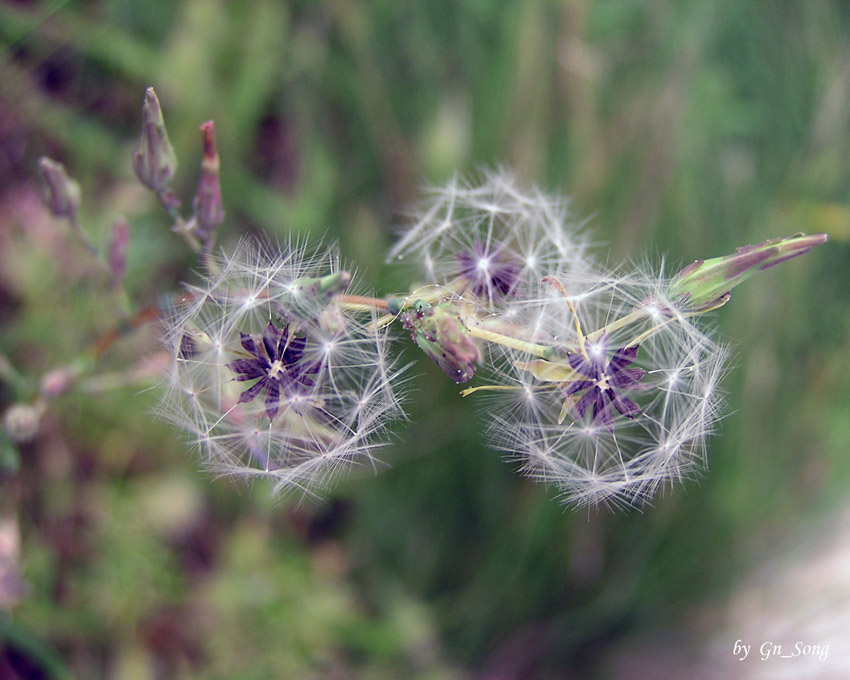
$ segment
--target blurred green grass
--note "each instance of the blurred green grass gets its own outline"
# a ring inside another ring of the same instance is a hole
[[[1,509],[19,514],[29,594],[14,611],[14,622],[55,647],[76,677],[154,677],[158,665],[172,677],[482,677],[497,661],[510,658],[526,677],[592,676],[596,661],[630,631],[679,622],[690,605],[727,592],[742,569],[791,535],[790,529],[846,504],[848,483],[850,191],[850,12],[845,2],[653,2],[637,0],[398,3],[331,1],[230,3],[103,0],[96,2],[3,2],[0,7],[0,192],[4,257],[2,350],[35,375],[69,358],[112,322],[77,261],[20,204],[31,194],[38,155],[58,156],[84,186],[84,225],[99,242],[119,211],[132,221],[130,286],[137,298],[151,300],[192,276],[192,265],[149,197],[134,186],[129,162],[145,86],[157,87],[180,162],[177,190],[189,197],[196,181],[201,121],[215,118],[227,215],[222,241],[230,244],[246,232],[336,239],[368,280],[381,286],[397,280],[380,255],[405,207],[421,196],[420,185],[502,162],[550,190],[569,193],[578,219],[586,218],[614,260],[668,257],[669,267],[798,230],[831,234],[827,247],[751,281],[715,316],[721,331],[736,344],[737,366],[727,381],[730,413],[710,447],[710,469],[701,480],[670,491],[642,513],[571,512],[558,505],[551,492],[521,479],[480,443],[481,420],[432,367],[421,365],[411,424],[399,430],[399,446],[385,455],[393,468],[343,485],[333,503],[292,508],[272,503],[260,487],[245,491],[196,473],[176,434],[149,420],[154,395],[131,387],[114,396],[74,395],[57,404],[42,438],[25,450],[20,475],[2,481]],[[158,489],[166,507],[192,498],[184,527],[164,529],[143,510]],[[142,358],[152,345],[127,341],[106,358],[106,370]]]

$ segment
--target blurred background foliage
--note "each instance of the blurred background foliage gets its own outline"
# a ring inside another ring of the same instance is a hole
[[[187,202],[198,178],[201,121],[215,119],[227,216],[219,241],[230,245],[246,233],[333,239],[366,279],[387,293],[404,278],[383,265],[383,250],[424,185],[503,163],[551,191],[569,193],[577,220],[586,218],[609,259],[681,263],[797,231],[829,233],[829,245],[746,284],[715,319],[736,346],[737,364],[726,382],[731,410],[710,448],[710,469],[701,480],[673,489],[641,512],[572,511],[559,505],[553,492],[521,479],[480,441],[485,420],[434,367],[420,362],[410,424],[398,429],[398,444],[383,455],[391,469],[349,480],[326,502],[275,502],[261,485],[248,489],[202,475],[176,433],[154,420],[156,331],[144,328],[116,342],[75,390],[50,406],[35,440],[4,459],[0,496],[5,552],[21,579],[0,609],[0,676],[14,678],[603,678],[624,644],[636,637],[689,629],[700,606],[729,597],[744,570],[819,527],[846,504],[850,464],[850,247],[850,6],[843,2],[532,0],[401,3],[386,0],[309,2],[172,0],[5,1],[0,4],[0,345],[20,378],[0,385],[0,407],[23,397],[45,372],[80,355],[121,320],[86,254],[40,206],[35,178],[38,156],[59,158],[84,188],[82,224],[96,244],[105,242],[110,222],[123,213],[132,225],[128,288],[139,305],[178,289],[197,266],[151,195],[135,182],[129,160],[137,138],[144,87],[156,86],[180,163],[175,189]],[[678,643],[698,647],[699,633]]]

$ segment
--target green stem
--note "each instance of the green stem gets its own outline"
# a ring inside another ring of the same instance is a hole
[[[171,229],[181,236],[195,253],[200,255],[203,251],[203,247],[196,237],[191,233],[187,227],[187,223],[178,214]]]
[[[217,274],[214,258],[209,256],[214,244],[214,234],[211,235],[208,243],[202,244],[190,230],[190,223],[185,220],[180,211],[180,202],[170,189],[166,189],[155,194],[173,222],[172,230],[182,237],[197,256],[201,265],[209,269],[212,274]]]
[[[371,312],[379,309],[384,311],[388,310],[388,302],[384,299],[365,296],[344,294],[335,296],[336,301],[343,307],[351,311],[362,311]]]
[[[463,389],[460,394],[463,398],[476,392],[483,391],[517,391],[523,388],[517,385],[482,385],[480,386],[476,386]]]
[[[671,323],[707,313],[723,305],[729,299],[725,297],[714,305],[670,317],[641,333],[624,345],[628,347],[642,342],[659,330]],[[610,334],[631,324],[647,317],[646,309],[641,309],[630,313],[599,329],[587,335],[585,339],[592,341],[597,339],[604,334]]]
[[[602,328],[592,332],[585,337],[590,341],[595,341],[604,334],[610,334],[617,330],[627,326],[632,323],[639,321],[647,316],[646,309],[639,309],[628,314],[616,320]]]
[[[473,324],[468,326],[468,330],[470,335],[479,339],[497,344],[531,354],[545,359],[550,357],[554,351],[553,347],[534,343],[486,329]]]
[[[75,214],[68,218],[71,231],[74,236],[83,247],[91,254],[98,258],[98,250],[85,233],[82,228]]]

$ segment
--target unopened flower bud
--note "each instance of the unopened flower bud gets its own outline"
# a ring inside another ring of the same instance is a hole
[[[224,212],[222,200],[219,174],[220,164],[216,146],[213,121],[208,121],[200,126],[203,136],[203,156],[199,183],[193,202],[194,215],[193,217],[195,234],[202,242],[210,244],[215,230],[224,218]]]
[[[815,246],[826,242],[827,234],[806,235],[799,233],[788,237],[769,240],[757,245],[746,246],[737,249],[736,253],[707,260],[698,260],[682,269],[672,280],[670,286],[670,293],[681,298],[687,306],[697,311],[715,308],[724,304],[729,298],[731,289],[756,273],[808,252]]]
[[[281,298],[280,307],[286,311],[285,316],[295,319],[321,319],[321,313],[333,297],[347,289],[351,280],[351,276],[349,272],[341,270],[322,277],[296,279],[286,286],[286,294]]]
[[[53,399],[64,393],[71,385],[77,374],[68,367],[60,367],[49,372],[42,377],[40,384],[40,392],[45,398]]]
[[[112,225],[111,229],[107,255],[108,264],[113,288],[118,288],[121,284],[126,274],[127,262],[127,251],[130,234],[129,225],[125,219],[122,217],[116,220]]]
[[[43,376],[39,384],[39,393],[40,397],[35,404],[42,409],[46,408],[46,403],[57,398],[68,391],[80,375],[91,369],[93,358],[89,356],[84,355],[65,365],[52,369]]]
[[[132,165],[137,176],[142,183],[151,190],[158,193],[167,189],[177,168],[177,158],[173,147],[169,141],[159,101],[153,88],[149,87],[146,91],[142,112],[142,130],[138,145],[132,157]]]
[[[74,219],[79,209],[81,198],[81,191],[79,183],[69,177],[63,165],[46,157],[41,157],[39,167],[42,180],[42,188],[44,201],[53,216]]]
[[[465,383],[474,377],[475,365],[480,359],[478,348],[454,305],[450,302],[443,302],[433,306],[423,300],[416,300],[412,309],[403,313],[402,320],[405,327],[411,331],[411,336],[418,347],[458,384]]]
[[[42,413],[42,409],[30,404],[19,403],[8,408],[3,417],[3,426],[12,440],[19,443],[23,443],[31,441],[38,434],[39,423]]]

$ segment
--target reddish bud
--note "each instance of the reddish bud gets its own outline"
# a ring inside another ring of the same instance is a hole
[[[60,367],[49,372],[43,377],[40,383],[40,392],[45,398],[54,399],[66,392],[71,385],[76,376],[75,372],[67,367]]]
[[[194,217],[194,230],[197,237],[209,247],[214,237],[214,231],[224,219],[224,211],[222,202],[219,172],[220,163],[215,140],[214,121],[208,121],[200,126],[203,136],[203,156],[198,187],[193,201]]]

